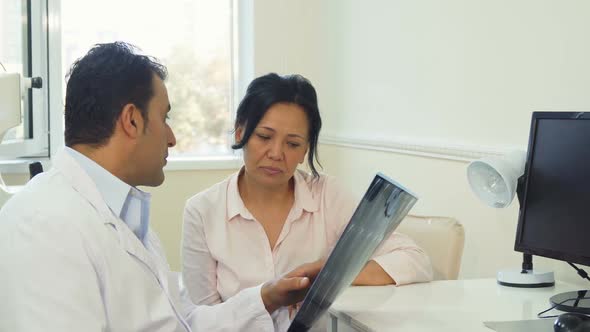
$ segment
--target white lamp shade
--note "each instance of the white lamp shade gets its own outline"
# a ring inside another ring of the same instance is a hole
[[[515,195],[519,177],[524,173],[525,153],[521,151],[515,151],[500,157],[487,157],[471,162],[467,168],[467,176],[470,187],[476,196],[487,205],[496,208],[503,208],[508,206],[512,201]]]

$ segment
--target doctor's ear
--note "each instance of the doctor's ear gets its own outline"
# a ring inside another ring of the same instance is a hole
[[[124,134],[130,137],[137,137],[139,134],[139,126],[141,126],[141,121],[140,117],[142,116],[140,110],[133,104],[126,104],[121,111],[118,121],[122,130]]]

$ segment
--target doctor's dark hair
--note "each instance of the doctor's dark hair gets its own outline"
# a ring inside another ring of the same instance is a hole
[[[154,58],[148,56],[137,54],[137,48],[132,45],[122,42],[115,42],[103,44],[97,44],[85,55],[75,61],[66,77],[67,81],[65,104],[65,146],[72,146],[78,144],[87,144],[98,147],[105,144],[114,132],[115,124],[125,104],[133,104],[139,109],[144,120],[148,120],[148,104],[153,95],[153,74],[164,80],[167,76],[166,67],[161,64]]]
[[[281,76],[275,73],[271,73],[254,79],[247,88],[246,94],[238,106],[234,128],[236,131],[239,127],[243,127],[243,135],[241,141],[231,146],[234,149],[241,149],[246,145],[254,130],[269,108],[278,103],[289,103],[298,105],[303,109],[307,117],[309,129],[309,140],[308,165],[316,179],[319,175],[314,163],[314,159],[321,168],[317,154],[317,147],[319,134],[322,123],[319,111],[316,92],[312,84],[304,77],[300,75],[293,75]]]

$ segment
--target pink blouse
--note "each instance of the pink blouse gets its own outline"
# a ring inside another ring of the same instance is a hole
[[[295,190],[294,203],[276,243],[275,248],[271,249],[265,231],[244,205],[238,190],[238,173],[189,199],[185,205],[182,246],[182,275],[191,299],[196,304],[215,304],[225,301],[243,289],[258,285],[279,276],[304,263],[327,257],[353,214],[358,202],[346,191],[341,188],[333,177],[322,175],[314,181],[312,175],[298,169],[294,175]],[[395,232],[377,251],[373,258],[399,285],[416,282],[430,281],[433,277],[429,257],[409,237]],[[288,325],[288,315],[285,308],[272,315],[277,329]]]

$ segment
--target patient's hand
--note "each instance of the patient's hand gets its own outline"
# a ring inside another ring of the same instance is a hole
[[[271,314],[280,307],[294,305],[303,300],[313,280],[317,275],[325,262],[323,259],[315,262],[302,265],[282,276],[278,278],[265,283],[262,287],[261,292],[261,296],[266,309]]]
[[[360,285],[372,286],[383,285],[396,284],[395,280],[390,276],[387,273],[376,261],[370,260],[359,274],[352,284],[353,285],[362,286]]]

